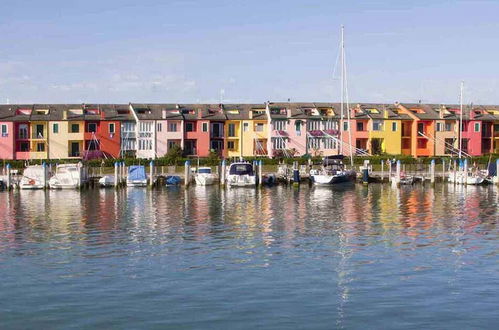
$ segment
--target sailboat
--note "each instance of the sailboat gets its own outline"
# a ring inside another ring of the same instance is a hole
[[[463,154],[462,145],[463,119],[463,96],[464,82],[461,82],[460,95],[460,109],[459,132],[459,169],[455,169],[454,173],[450,173],[448,180],[451,183],[469,185],[478,185],[482,184],[486,182],[486,175],[483,175],[477,168],[474,170],[468,168],[467,159],[462,159]]]
[[[349,107],[347,83],[344,35],[344,26],[341,26],[341,41],[340,46],[341,68],[341,117],[339,131],[339,154],[335,156],[329,156],[324,158],[320,169],[312,169],[310,172],[310,178],[313,183],[318,185],[343,183],[350,182],[355,182],[356,178],[356,172],[353,170],[347,170],[342,160],[346,157],[343,155],[344,143],[342,137],[343,132],[345,105],[346,105],[347,120],[348,126],[348,134],[349,156],[352,169],[353,167],[353,152],[352,143],[350,114]]]

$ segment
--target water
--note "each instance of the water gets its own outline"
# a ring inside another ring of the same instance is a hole
[[[499,267],[498,192],[496,187],[457,187],[446,185],[395,189],[379,185],[334,188],[301,186],[298,190],[284,186],[257,190],[243,188],[226,190],[215,187],[199,187],[150,190],[142,189],[71,191],[0,192],[0,280],[0,328],[5,329],[124,329],[289,329],[376,328],[388,329],[413,328],[457,329],[497,328],[499,323]]]

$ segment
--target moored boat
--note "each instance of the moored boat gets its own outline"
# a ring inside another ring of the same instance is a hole
[[[115,179],[114,175],[106,175],[99,179],[99,183],[100,187],[114,187],[115,185]]]
[[[323,159],[322,167],[319,169],[312,169],[310,172],[310,178],[314,184],[319,185],[337,184],[342,183],[355,182],[356,176],[356,172],[353,170],[346,170],[343,162],[344,156],[342,155],[336,155],[334,156],[328,156]]]
[[[195,172],[194,177],[196,184],[201,185],[211,185],[215,183],[218,179],[218,175],[212,171],[211,167],[200,167],[196,169],[196,174]]]
[[[147,185],[147,177],[145,169],[146,168],[142,165],[134,165],[129,167],[126,182],[128,187],[146,187]]]
[[[50,175],[49,170],[47,167],[40,165],[29,165],[23,172],[22,177],[19,183],[19,188],[24,190],[28,190],[43,189],[46,187],[46,180],[50,179]]]
[[[236,162],[234,163],[230,164],[226,181],[229,186],[234,186],[245,187],[256,186],[256,176],[251,163],[245,162]]]
[[[82,187],[88,180],[88,173],[87,168],[80,163],[76,164],[63,164],[57,165],[55,175],[49,180],[49,184],[50,188],[55,189],[76,189]]]

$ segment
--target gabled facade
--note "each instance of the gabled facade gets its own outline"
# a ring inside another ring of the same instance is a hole
[[[184,120],[184,155],[190,156],[207,157],[210,152],[210,121],[203,118],[203,112],[206,111],[206,105],[194,104],[182,104],[180,107]]]
[[[8,105],[0,106],[0,159],[6,159],[8,160],[15,159],[15,147],[14,138],[15,136],[14,123],[12,120],[12,107]]]
[[[399,115],[400,114],[406,115],[411,119],[402,121],[402,153],[416,157],[429,157],[435,155],[435,121],[440,119],[437,112],[434,109],[436,105],[410,104],[404,104],[396,103]]]
[[[156,125],[157,113],[147,104],[130,104],[130,109],[135,119],[136,125],[135,124],[136,140],[136,157],[146,159],[156,159]]]
[[[176,145],[182,149],[184,148],[184,132],[183,117],[177,104],[163,104],[161,105],[155,105],[152,107],[156,107],[160,117],[156,121],[156,153],[158,157],[162,157],[171,149]]]

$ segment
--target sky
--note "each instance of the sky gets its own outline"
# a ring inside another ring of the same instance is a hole
[[[0,8],[0,103],[220,103],[260,103],[271,101],[337,102],[340,98],[339,74],[333,75],[339,47],[340,25],[344,24],[349,98],[350,102],[394,102],[455,103],[459,102],[459,84],[465,82],[464,102],[479,104],[499,104],[499,1],[388,0],[384,1],[288,0],[133,0],[63,0],[1,0]]]

